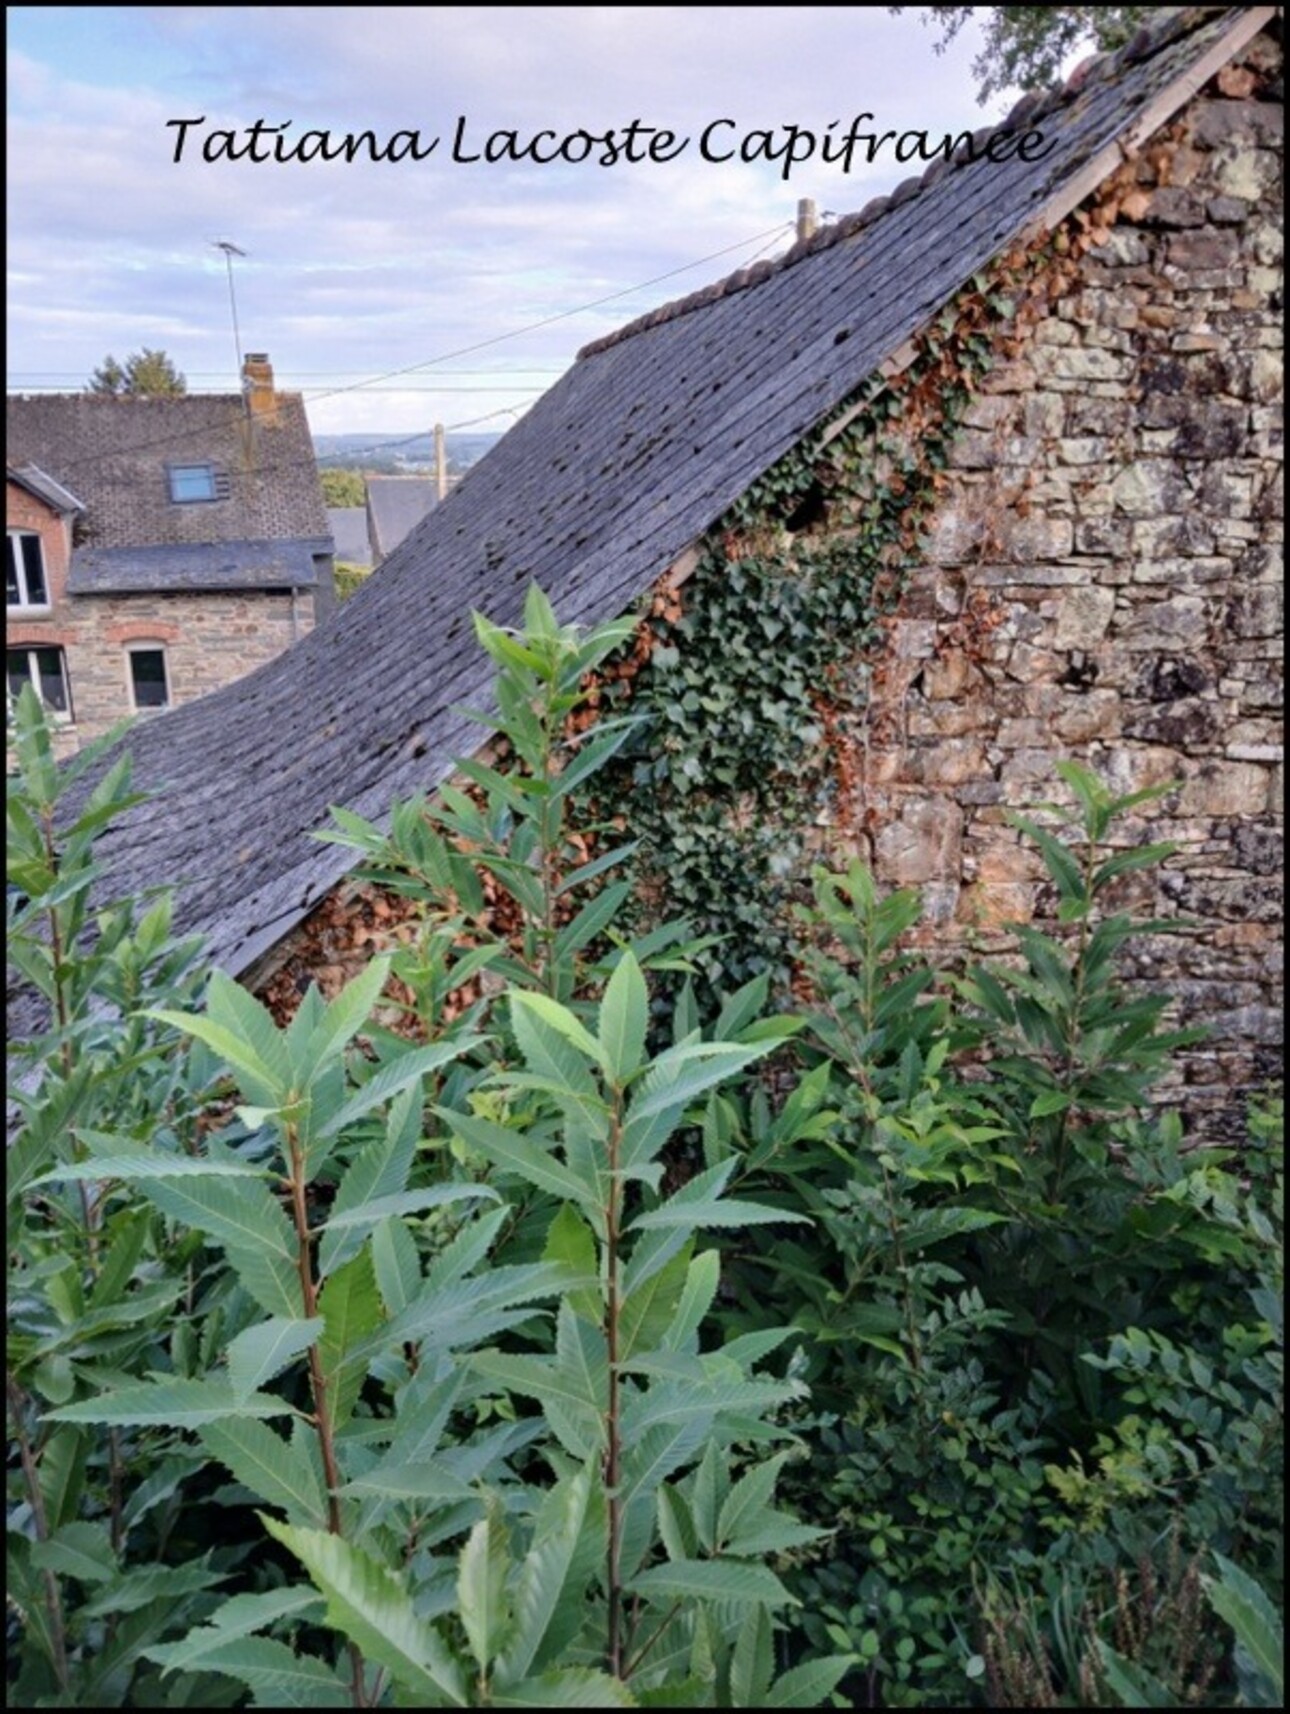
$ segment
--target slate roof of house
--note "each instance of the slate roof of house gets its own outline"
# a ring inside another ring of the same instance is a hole
[[[436,483],[429,478],[371,476],[367,478],[367,511],[373,563],[380,565],[437,503]]]
[[[62,514],[70,514],[85,511],[85,505],[77,497],[33,463],[20,466],[6,464],[6,479],[13,481],[43,501],[54,510]]]
[[[537,578],[565,621],[597,622],[627,610],[741,492],[888,359],[981,267],[1020,234],[1059,218],[1119,162],[1118,148],[1152,132],[1273,15],[1274,8],[1164,14],[1117,55],[1085,65],[1065,89],[1023,102],[1005,124],[1039,125],[1056,146],[1044,161],[938,167],[790,251],[597,342],[420,524],[334,617],[273,663],[132,733],[136,783],[165,792],[104,838],[114,888],[175,884],[180,927],[206,931],[214,958],[238,973],[272,947],[346,871],[345,851],[310,839],[335,803],[381,819],[395,796],[435,786],[481,735],[456,709],[486,703],[491,672],[471,636],[472,607],[504,625],[517,623],[526,586]]]
[[[367,568],[372,562],[368,533],[367,512],[364,506],[326,508],[328,526],[334,541],[336,560]]]
[[[35,465],[79,497],[86,509],[77,530],[77,543],[100,549],[327,537],[329,533],[303,401],[299,394],[276,393],[273,413],[251,418],[241,394],[142,398],[82,394],[9,395],[6,406],[7,455],[14,463]],[[170,499],[167,465],[212,463],[228,497],[178,505]]]
[[[256,590],[314,588],[320,582],[315,557],[331,562],[332,536],[288,540],[242,541],[121,548],[75,548],[72,553],[66,588],[71,595],[136,594],[160,592]]]

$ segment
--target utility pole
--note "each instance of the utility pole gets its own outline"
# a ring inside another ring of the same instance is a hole
[[[442,501],[447,495],[446,448],[445,429],[443,423],[436,423],[434,427],[434,451],[437,501]]]
[[[232,260],[234,256],[244,258],[249,254],[230,241],[223,239],[212,241],[212,247],[222,252],[225,258],[237,363],[237,386],[241,385],[243,362],[233,276]]]

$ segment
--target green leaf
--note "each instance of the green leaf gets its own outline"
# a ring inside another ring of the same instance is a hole
[[[564,1264],[575,1274],[594,1277],[597,1269],[597,1254],[594,1233],[572,1205],[565,1202],[551,1222],[542,1260]],[[601,1293],[591,1288],[569,1294],[566,1300],[575,1313],[599,1326],[601,1315]],[[620,1350],[625,1356],[629,1338],[620,1324]],[[624,1305],[624,1319],[628,1311]]]
[[[388,1317],[396,1316],[416,1297],[423,1283],[416,1242],[402,1220],[386,1219],[377,1226],[372,1235],[371,1250],[375,1277]]]
[[[528,1182],[563,1200],[572,1200],[590,1206],[598,1206],[594,1187],[585,1186],[559,1159],[519,1133],[485,1119],[462,1114],[446,1109],[436,1109],[459,1138],[495,1164],[518,1174]]]
[[[621,1089],[640,1064],[644,1049],[648,1022],[649,1000],[646,984],[637,961],[629,950],[623,953],[606,987],[600,1010],[599,1027],[600,1056],[610,1081]]]
[[[468,1695],[464,1675],[448,1647],[430,1623],[417,1617],[404,1581],[362,1551],[335,1535],[283,1525],[273,1518],[261,1517],[266,1529],[299,1558],[327,1601],[327,1622],[356,1644],[367,1659],[386,1670],[397,1683],[431,1707],[468,1705]]]
[[[193,1657],[198,1670],[220,1672],[244,1682],[253,1695],[255,1708],[293,1707],[352,1707],[352,1691],[331,1666],[315,1657],[295,1653],[287,1644],[272,1638],[227,1635],[217,1629]],[[185,1650],[203,1631],[194,1631],[180,1644],[155,1646],[140,1651],[145,1657],[158,1661],[166,1671],[192,1669]]]
[[[212,1613],[204,1625],[194,1628],[178,1643],[154,1646],[140,1651],[144,1656],[162,1665],[164,1671],[190,1670],[209,1654],[284,1617],[296,1617],[321,1607],[321,1599],[311,1588],[294,1587],[277,1589],[258,1594],[244,1594],[231,1597]]]
[[[574,1014],[558,1002],[546,995],[522,990],[512,990],[509,996],[513,1006],[518,1005],[530,1011],[554,1029],[580,1053],[607,1071],[600,1046]]]
[[[763,1706],[773,1708],[820,1708],[828,1705],[828,1699],[846,1672],[860,1660],[855,1654],[827,1656],[796,1666],[776,1679],[764,1696]]]
[[[715,1297],[720,1277],[720,1256],[718,1251],[706,1251],[697,1256],[689,1265],[679,1303],[662,1341],[664,1349],[681,1352],[688,1349]]]
[[[293,1413],[293,1407],[282,1400],[259,1392],[240,1399],[228,1381],[209,1379],[136,1384],[47,1413],[47,1420],[96,1423],[118,1426],[157,1426],[173,1428],[196,1428],[227,1417],[258,1418]]]
[[[524,1708],[551,1706],[597,1708],[638,1706],[627,1686],[620,1680],[596,1669],[581,1667],[567,1667],[507,1686],[494,1688],[491,1700],[494,1706]]]
[[[741,1562],[715,1558],[700,1560],[675,1560],[637,1573],[627,1584],[628,1590],[658,1604],[691,1599],[732,1602],[736,1604],[759,1603],[770,1606],[799,1604],[770,1569]]]
[[[251,1421],[221,1421],[203,1425],[198,1436],[209,1454],[227,1467],[234,1478],[267,1504],[283,1508],[290,1520],[322,1525],[327,1521],[327,1501],[312,1464],[264,1423]]]
[[[322,1318],[292,1319],[276,1317],[247,1329],[230,1342],[227,1353],[229,1375],[236,1395],[245,1398],[262,1384],[275,1376],[318,1338],[323,1326]]]
[[[324,1324],[319,1350],[333,1425],[339,1427],[348,1419],[360,1391],[368,1363],[364,1340],[382,1321],[382,1308],[369,1249],[365,1248],[327,1280],[317,1302]]]
[[[1171,1708],[1177,1707],[1177,1700],[1169,1689],[1139,1662],[1130,1662],[1098,1637],[1096,1641],[1108,1683],[1120,1706],[1137,1708],[1146,1707]]]
[[[237,1178],[264,1179],[268,1174],[267,1169],[253,1167],[237,1161],[210,1160],[162,1154],[154,1150],[125,1152],[127,1146],[120,1137],[111,1140],[119,1152],[96,1154],[87,1159],[60,1165],[33,1182],[33,1188],[51,1182],[96,1180],[129,1183],[163,1179],[232,1177]],[[94,1133],[78,1133],[82,1141],[88,1141]]]
[[[486,1675],[492,1661],[504,1646],[510,1627],[510,1614],[505,1592],[510,1563],[505,1526],[496,1503],[489,1506],[487,1514],[471,1531],[460,1553],[457,1583],[457,1611],[481,1674]]]
[[[321,1068],[338,1055],[369,1018],[388,977],[391,959],[384,954],[373,958],[355,978],[345,986],[329,1005],[296,1056],[292,1069],[297,1086],[307,1087]]]
[[[756,1606],[749,1609],[741,1626],[731,1658],[730,1671],[730,1700],[733,1707],[754,1708],[762,1706],[772,1677],[774,1665],[772,1631],[769,1615],[764,1606]]]
[[[434,1502],[436,1506],[453,1504],[476,1497],[475,1490],[443,1465],[428,1459],[395,1464],[384,1460],[376,1467],[346,1483],[341,1491],[348,1494],[405,1500],[421,1500]]]
[[[110,1543],[106,1525],[86,1522],[71,1522],[54,1532],[44,1541],[34,1542],[31,1547],[31,1564],[38,1569],[74,1578],[82,1582],[110,1582],[117,1574],[116,1558]]]
[[[1216,1552],[1213,1556],[1221,1572],[1221,1579],[1203,1578],[1209,1599],[1216,1612],[1232,1626],[1239,1644],[1246,1650],[1258,1671],[1265,1677],[1275,1696],[1277,1705],[1283,1704],[1283,1649],[1284,1625],[1272,1602],[1259,1584],[1232,1562]]]
[[[503,1658],[498,1663],[498,1676],[510,1685],[557,1659],[585,1623],[587,1586],[600,1568],[604,1547],[604,1494],[591,1464],[574,1475],[562,1478],[544,1498],[534,1519],[532,1545],[521,1566],[514,1598],[514,1631]]]
[[[255,1105],[274,1110],[281,1106],[287,1093],[287,1078],[276,1076],[256,1051],[231,1029],[217,1023],[211,1017],[158,1009],[147,1009],[141,1015],[155,1019],[203,1042],[224,1062],[236,1071],[240,1088],[247,1100]]]
[[[253,1296],[269,1314],[297,1320],[303,1316],[296,1238],[289,1222],[263,1182],[194,1180],[143,1182],[142,1195],[169,1217],[206,1234],[227,1249],[229,1259]]]
[[[80,1610],[87,1618],[134,1611],[161,1597],[174,1601],[187,1594],[201,1592],[221,1582],[228,1574],[211,1570],[203,1561],[191,1561],[183,1566],[146,1565],[118,1578],[100,1592]]]
[[[779,1473],[789,1456],[788,1452],[781,1452],[744,1475],[730,1491],[721,1508],[715,1534],[716,1545],[723,1551],[730,1545],[737,1552],[737,1542],[740,1535],[759,1525],[761,1513],[771,1505]]]
[[[60,1525],[75,1518],[83,1484],[88,1442],[87,1437],[78,1429],[64,1425],[54,1430],[47,1439],[40,1457],[38,1475],[47,1528],[55,1532]]]
[[[383,1102],[420,1083],[424,1078],[479,1045],[479,1037],[460,1037],[448,1042],[441,1042],[418,1048],[410,1049],[382,1067],[346,1102],[313,1133],[313,1140],[320,1142],[337,1135]]]

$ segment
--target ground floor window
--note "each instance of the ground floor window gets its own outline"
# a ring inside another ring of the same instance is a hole
[[[36,691],[45,707],[56,721],[65,723],[73,720],[72,707],[64,651],[60,646],[12,648],[7,650],[7,687],[9,696],[16,699],[24,685],[30,684]]]
[[[164,649],[155,646],[131,647],[128,653],[132,706],[137,711],[163,709],[169,706],[169,689]]]

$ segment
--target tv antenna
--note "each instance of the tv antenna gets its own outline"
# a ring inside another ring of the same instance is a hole
[[[221,251],[225,258],[237,363],[238,384],[240,385],[243,361],[237,312],[233,273],[233,257],[245,258],[249,253],[227,239],[211,240],[211,247]]]

